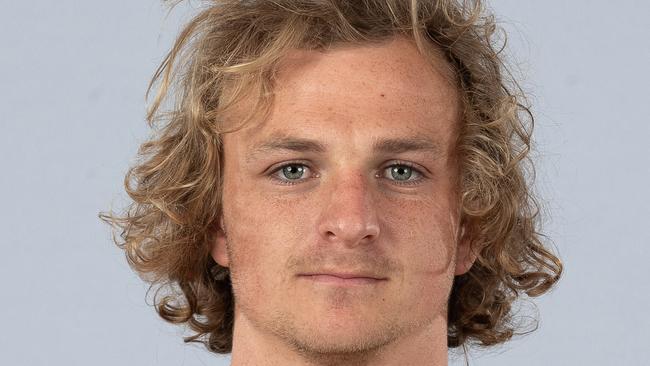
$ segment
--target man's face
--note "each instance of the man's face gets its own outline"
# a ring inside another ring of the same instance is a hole
[[[223,231],[216,238],[212,253],[217,263],[230,268],[236,307],[236,322],[244,322],[297,348],[319,352],[346,352],[373,349],[389,343],[446,318],[446,306],[454,274],[464,273],[471,264],[464,244],[459,245],[459,220],[456,164],[452,157],[459,112],[458,93],[447,77],[433,69],[407,40],[397,39],[381,45],[339,48],[325,52],[294,51],[285,58],[277,76],[274,103],[269,118],[224,136]]]

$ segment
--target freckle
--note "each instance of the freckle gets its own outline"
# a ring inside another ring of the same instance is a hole
[[[380,94],[381,97],[385,97],[385,94],[383,93]]]

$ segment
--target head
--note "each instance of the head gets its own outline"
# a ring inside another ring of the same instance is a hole
[[[461,109],[456,85],[442,55],[426,60],[411,41],[401,36],[374,44],[340,45],[324,50],[293,50],[282,58],[274,77],[273,104],[267,116],[252,119],[244,128],[223,135],[222,221],[215,235],[211,253],[217,264],[229,269],[235,300],[236,316],[281,338],[298,349],[311,353],[360,352],[379,347],[446,317],[446,304],[455,275],[464,274],[475,259],[466,240],[461,240],[457,162],[454,156]],[[374,278],[371,284],[340,286],[320,282],[318,275],[334,273]],[[253,103],[243,101],[239,112],[232,112],[224,122],[237,124]]]
[[[510,308],[519,295],[537,296],[547,291],[559,278],[562,263],[541,244],[536,207],[525,172],[533,120],[514,81],[508,79],[492,37],[494,24],[476,2],[379,0],[375,1],[222,1],[211,4],[187,26],[152,80],[160,85],[149,114],[150,123],[164,122],[153,138],[141,146],[142,161],[130,170],[125,185],[134,203],[124,216],[104,216],[123,229],[120,241],[132,266],[149,281],[179,289],[157,298],[157,309],[165,320],[188,324],[196,333],[187,340],[201,340],[214,352],[230,353],[235,315],[272,333],[299,349],[318,352],[376,349],[437,320],[446,322],[448,346],[458,347],[472,340],[485,346],[501,343],[513,336]],[[358,284],[332,285],[324,274],[336,273],[367,277]],[[160,110],[176,84],[176,102],[169,114]]]

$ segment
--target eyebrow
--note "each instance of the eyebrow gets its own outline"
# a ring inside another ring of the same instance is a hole
[[[295,137],[288,135],[282,135],[280,136],[273,136],[268,140],[254,145],[246,157],[247,162],[253,161],[259,156],[263,156],[278,151],[284,150],[289,151],[302,152],[323,153],[327,151],[327,146],[317,140]],[[391,138],[374,140],[372,150],[377,153],[396,154],[414,151],[417,152],[427,152],[437,156],[441,151],[440,144],[421,137],[405,137],[403,138]]]
[[[440,145],[437,143],[421,137],[407,137],[405,138],[395,138],[376,140],[373,144],[373,150],[376,152],[396,154],[413,151],[420,151],[435,154],[440,154],[441,150]]]
[[[273,136],[268,140],[259,144],[254,145],[246,157],[247,162],[254,160],[259,156],[263,156],[279,150],[283,150],[299,152],[308,152],[323,153],[327,150],[324,144],[314,140],[283,135],[281,136]]]

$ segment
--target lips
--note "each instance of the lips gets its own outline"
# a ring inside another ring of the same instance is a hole
[[[347,272],[316,272],[312,273],[301,274],[300,277],[313,281],[321,283],[326,283],[342,285],[350,285],[373,284],[379,283],[387,280],[388,279],[375,274],[369,273],[357,272],[353,273]]]

